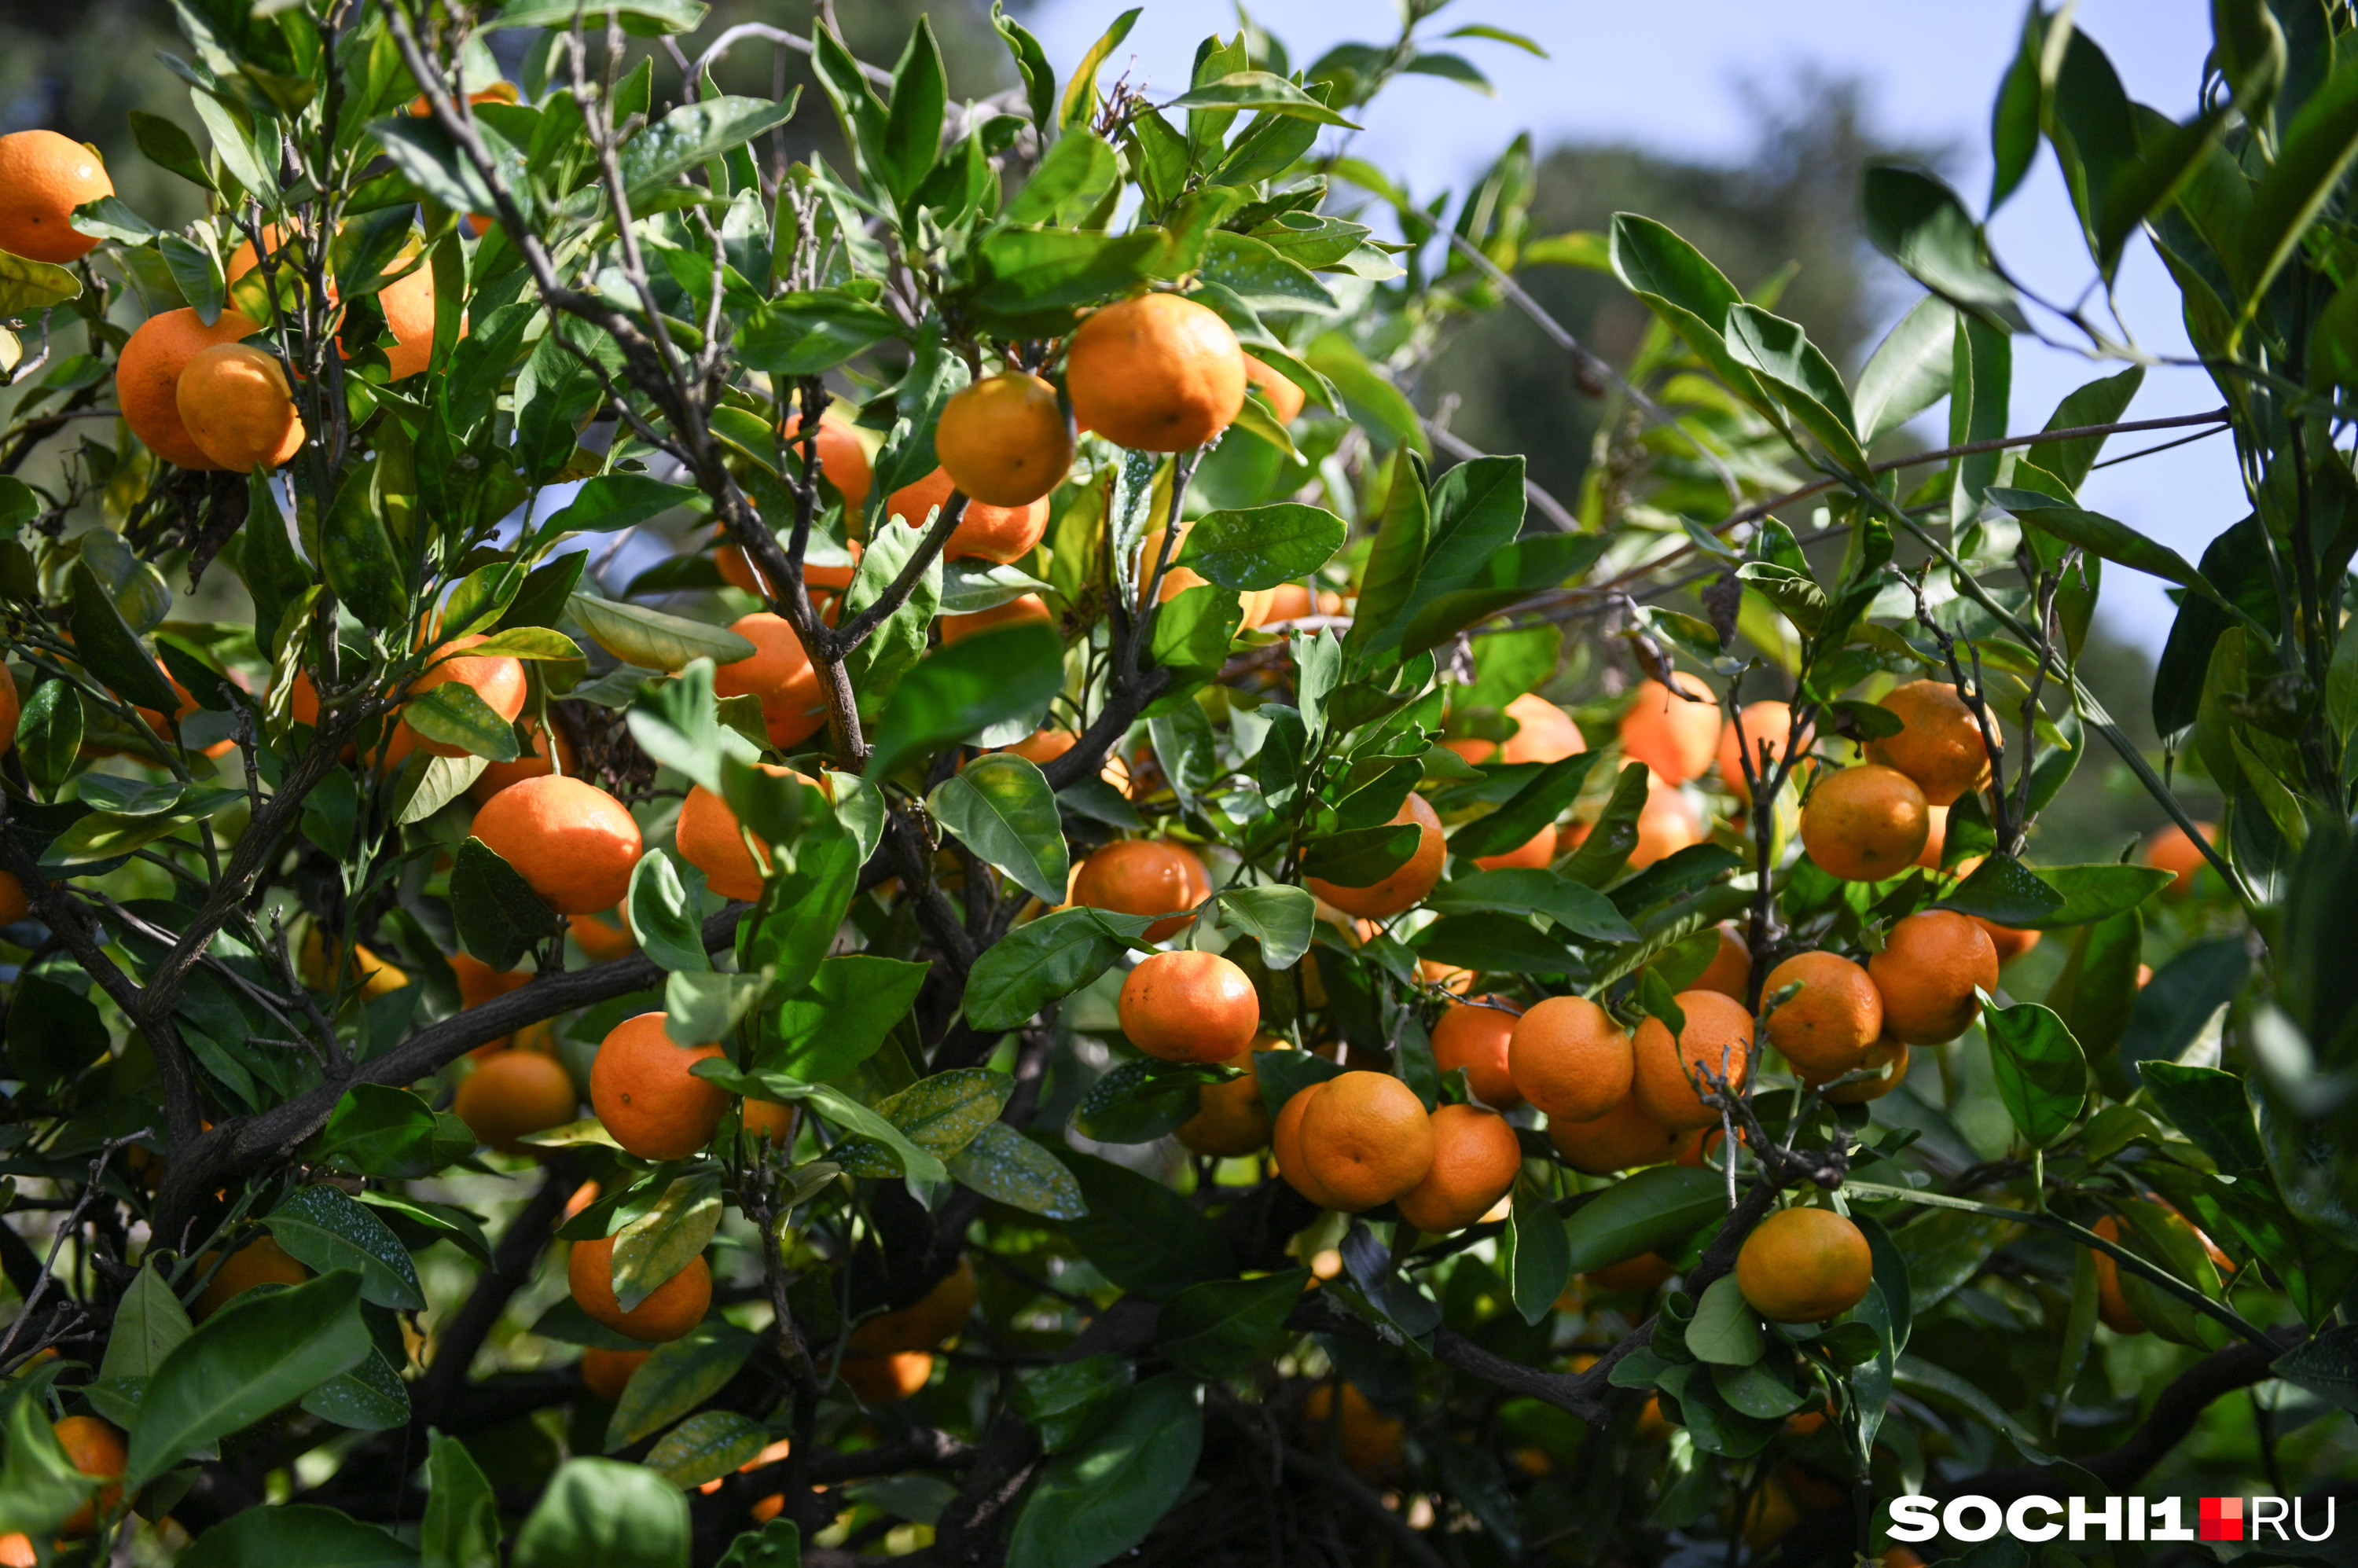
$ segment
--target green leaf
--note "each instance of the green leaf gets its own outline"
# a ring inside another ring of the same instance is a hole
[[[430,1433],[427,1476],[430,1494],[419,1530],[419,1568],[500,1568],[501,1525],[497,1502],[491,1484],[463,1444],[438,1431]]]
[[[648,522],[676,508],[685,507],[699,514],[708,510],[708,499],[693,486],[666,483],[642,474],[611,473],[596,476],[584,482],[571,502],[539,526],[535,539],[544,545],[568,532],[613,532]]]
[[[1052,903],[1063,901],[1071,864],[1053,790],[1035,763],[1009,752],[979,756],[936,786],[925,801],[930,813],[971,850],[1031,892]]]
[[[373,483],[374,461],[349,470],[319,525],[322,570],[328,584],[365,626],[390,627],[402,623],[406,618],[408,589],[403,566],[389,537]]]
[[[471,686],[457,680],[443,682],[409,699],[402,708],[402,719],[425,740],[438,743],[460,746],[471,754],[500,762],[514,762],[521,753],[513,723],[503,719]]]
[[[1019,323],[1040,322],[1130,288],[1153,275],[1167,249],[1167,237],[1159,231],[1148,228],[1120,235],[1057,229],[997,228],[985,234],[979,247],[987,279],[972,297],[977,308]]]
[[[135,1491],[194,1452],[250,1426],[375,1352],[361,1315],[362,1275],[356,1271],[340,1270],[288,1290],[247,1296],[220,1310],[169,1354],[150,1379],[129,1438],[125,1492]]]
[[[957,1068],[926,1076],[880,1102],[875,1110],[919,1147],[945,1160],[962,1151],[985,1126],[995,1121],[1015,1087],[1011,1077],[985,1068]]]
[[[1348,829],[1322,838],[1310,845],[1301,860],[1303,874],[1351,889],[1375,886],[1412,860],[1420,844],[1422,829],[1415,823]]]
[[[1241,605],[1236,591],[1209,584],[1189,587],[1159,606],[1155,618],[1148,654],[1152,663],[1208,678],[1224,664],[1241,619]]]
[[[1648,801],[1650,772],[1643,763],[1626,763],[1603,810],[1587,837],[1568,860],[1561,863],[1562,875],[1594,889],[1617,878],[1637,843],[1637,819]]]
[[[782,998],[763,1016],[755,1065],[817,1083],[842,1076],[873,1054],[895,1023],[907,1015],[929,971],[929,966],[867,953],[824,957],[806,989]]]
[[[1765,1336],[1758,1317],[1742,1295],[1734,1275],[1724,1275],[1705,1288],[1696,1303],[1693,1317],[1684,1328],[1684,1344],[1698,1360],[1717,1366],[1746,1367],[1758,1360],[1765,1347]]]
[[[1029,622],[990,629],[943,647],[921,659],[893,691],[877,728],[868,776],[882,780],[906,761],[964,739],[1001,719],[1036,711],[1061,688],[1064,679],[1063,649],[1055,633],[1044,625]]]
[[[1242,928],[1259,940],[1264,963],[1272,970],[1292,968],[1310,946],[1314,924],[1315,900],[1305,889],[1291,886],[1270,885],[1228,889],[1217,896],[1222,924]]]
[[[2087,1065],[2080,1045],[2063,1022],[2050,1010],[2034,1002],[1985,1011],[1983,1022],[1992,1048],[1993,1066],[2002,1099],[2019,1133],[2035,1148],[2052,1144],[2077,1119],[2087,1098]]]
[[[1725,1180],[1717,1172],[1666,1164],[1641,1171],[1589,1199],[1569,1217],[1566,1227],[1572,1272],[1585,1273],[1649,1252],[1671,1249],[1725,1210]]]
[[[413,1179],[430,1175],[443,1162],[438,1159],[433,1147],[437,1127],[434,1111],[420,1096],[398,1087],[362,1082],[352,1085],[337,1103],[322,1131],[315,1159],[341,1170],[364,1175]]]
[[[1988,209],[1993,213],[2007,200],[2027,173],[2039,144],[2041,119],[2050,76],[2044,67],[2047,13],[2035,0],[2025,16],[2019,45],[2003,78],[1992,110],[1991,144],[1994,168]]]
[[[716,96],[676,107],[624,143],[619,161],[624,186],[633,208],[644,211],[647,200],[682,176],[792,118],[799,94],[792,92],[780,101],[730,95]]]
[[[0,1460],[0,1531],[48,1536],[92,1497],[97,1481],[81,1473],[72,1464],[54,1433],[40,1393],[28,1390],[10,1401],[5,1424],[6,1447],[4,1460]]]
[[[1120,1062],[1089,1086],[1073,1112],[1072,1126],[1095,1142],[1135,1144],[1152,1142],[1174,1131],[1197,1112],[1200,1088],[1212,1080],[1211,1069],[1145,1058]]]
[[[677,679],[662,683],[633,702],[625,717],[633,737],[642,750],[659,763],[672,768],[715,794],[724,794],[723,760],[733,754],[741,763],[759,754],[746,739],[720,722],[712,693],[714,672],[706,662],[692,660]]]
[[[758,1530],[741,1532],[717,1563],[715,1568],[802,1568],[800,1530],[791,1519],[776,1516]]]
[[[1768,408],[1768,396],[1750,370],[1727,352],[1726,331],[1729,313],[1743,298],[1725,276],[1690,243],[1658,222],[1629,213],[1616,213],[1611,229],[1611,258],[1615,274],[1670,326],[1736,392],[1757,407]]]
[[[633,22],[651,24],[657,31],[670,33],[692,31],[701,26],[710,7],[702,0],[522,0],[484,21],[483,26],[490,30],[534,27],[570,28],[579,18],[593,27],[601,27],[609,15],[620,17],[627,30],[635,31]]]
[[[0,251],[0,317],[30,318],[78,297],[82,290],[79,280],[70,269]]]
[[[516,1537],[514,1568],[687,1568],[691,1532],[689,1511],[684,1497],[663,1477],[641,1466],[592,1457],[572,1458],[559,1467]],[[634,1390],[653,1365],[652,1358],[631,1381]],[[684,1341],[657,1348],[658,1356]]]
[[[1076,908],[1055,912],[1021,926],[983,952],[968,977],[963,1010],[969,1024],[978,1031],[993,1034],[1019,1028],[1048,1003],[1071,994],[1103,973],[1124,950],[1124,941],[1113,935],[1103,912]],[[1150,921],[1135,922],[1141,933]]]
[[[816,1113],[846,1131],[882,1144],[899,1159],[905,1174],[921,1181],[942,1181],[948,1174],[941,1162],[902,1132],[894,1124],[831,1085],[805,1083],[781,1073],[763,1069],[748,1074],[736,1072],[721,1059],[708,1059],[698,1063],[690,1071],[733,1093],[780,1101],[810,1103]]]
[[[2240,251],[2224,258],[2235,271],[2243,302],[2238,324],[2253,319],[2278,271],[2289,261],[2358,151],[2358,59],[2341,59],[2322,85],[2309,98],[2280,136],[2275,161],[2252,191],[2249,212],[2239,235]]]
[[[1548,534],[1513,543],[1486,554],[1470,578],[1456,589],[1421,599],[1400,638],[1403,653],[1413,654],[1441,645],[1464,629],[1492,617],[1588,570],[1610,543],[1604,534]],[[1429,561],[1421,589],[1430,582],[1433,566]]]
[[[678,672],[698,658],[708,658],[721,665],[752,658],[756,651],[753,643],[732,630],[576,592],[568,602],[568,612],[596,643],[623,662],[644,668]]]
[[[2113,864],[2039,868],[2038,876],[2063,897],[2061,908],[2030,922],[2005,922],[2040,930],[2064,928],[2102,920],[2140,906],[2171,881],[2170,874],[2151,867]]]
[[[1194,1476],[1203,1441],[1201,1394],[1192,1379],[1175,1374],[1148,1380],[1121,1399],[1109,1425],[1089,1443],[1059,1454],[1046,1465],[1015,1518],[1007,1560],[1032,1568],[1097,1568],[1135,1547],[1179,1499]]]
[[[99,1374],[103,1379],[153,1377],[165,1359],[192,1332],[192,1323],[158,1268],[143,1267],[119,1300]]]
[[[380,1348],[375,1348],[347,1372],[337,1375],[305,1395],[298,1402],[300,1410],[339,1425],[365,1432],[389,1431],[407,1425],[412,1411],[406,1384]]]
[[[1260,590],[1300,580],[1325,565],[1341,546],[1347,530],[1341,519],[1324,508],[1294,503],[1282,503],[1237,510],[1215,511],[1196,519],[1180,547],[1174,564],[1190,567],[1211,582],[1234,590]]]
[[[1955,310],[1942,298],[1929,297],[1920,301],[1884,337],[1860,374],[1854,402],[1861,438],[1867,443],[1899,427],[1950,394]]]
[[[2343,1324],[2285,1352],[2272,1365],[2271,1371],[2348,1411],[2358,1412],[2358,1325]]]
[[[2063,969],[2050,990],[2046,1003],[2063,1018],[2092,1060],[2112,1050],[2121,1041],[2137,998],[2144,919],[2136,910],[2130,910],[2082,926],[2075,937]]]
[[[2035,871],[2009,855],[1990,854],[1961,886],[1941,901],[1941,906],[2017,928],[2038,928],[2065,907],[2062,894]]]
[[[1003,1121],[993,1120],[981,1128],[965,1148],[948,1161],[949,1172],[958,1182],[995,1201],[1052,1220],[1067,1221],[1082,1217],[1087,1207],[1078,1183],[1050,1152]]]
[[[630,1312],[702,1253],[718,1227],[722,1207],[719,1174],[708,1170],[704,1173],[676,1178],[646,1210],[613,1234],[611,1287],[622,1311]]]
[[[1057,110],[1058,131],[1068,133],[1089,118],[1097,105],[1096,76],[1102,64],[1124,40],[1144,8],[1136,6],[1120,15],[1076,65]]]
[[[321,1274],[344,1268],[360,1271],[362,1298],[373,1304],[398,1310],[423,1310],[426,1298],[407,1250],[384,1222],[335,1186],[321,1184],[301,1186],[265,1218],[265,1223],[282,1249]]]
[[[1510,868],[1456,877],[1436,887],[1425,902],[1428,908],[1444,914],[1491,912],[1544,915],[1580,937],[1600,942],[1637,941],[1639,934],[1612,901],[1594,889],[1543,868]]]
[[[1570,1280],[1572,1268],[1565,1222],[1541,1191],[1520,1181],[1514,1188],[1505,1238],[1505,1263],[1515,1306],[1527,1324],[1536,1325],[1549,1317]]]
[[[133,109],[126,117],[137,147],[149,161],[210,191],[216,188],[193,141],[185,129],[168,118]]]
[[[1936,296],[2010,332],[2027,330],[2012,287],[1991,265],[1985,238],[1953,191],[1941,180],[1918,169],[1887,165],[1868,168],[1864,176],[1863,212],[1868,239]]]
[[[1581,752],[1542,766],[1508,800],[1492,813],[1459,827],[1448,841],[1451,851],[1467,860],[1515,850],[1553,822],[1571,806],[1601,752]]]
[[[1294,1269],[1252,1280],[1212,1281],[1187,1287],[1161,1306],[1155,1335],[1164,1355],[1182,1371],[1212,1381],[1248,1370],[1274,1346],[1310,1277],[1307,1270]]]
[[[1303,312],[1330,315],[1340,308],[1337,300],[1309,269],[1291,259],[1262,240],[1225,231],[1217,231],[1207,236],[1201,271],[1204,277],[1229,291],[1245,308],[1257,312]]]
[[[1326,332],[1313,341],[1301,361],[1316,376],[1325,378],[1343,397],[1342,412],[1379,438],[1427,454],[1430,447],[1421,419],[1412,405],[1381,369],[1371,363],[1344,333]],[[1276,367],[1280,362],[1263,351],[1261,355]]]
[[[450,900],[459,937],[469,952],[496,970],[513,969],[534,942],[556,936],[561,928],[557,915],[514,869],[479,838],[470,836],[460,848],[451,875]]]
[[[874,303],[838,290],[787,293],[762,304],[748,315],[733,341],[739,357],[748,367],[784,376],[817,374],[841,364],[879,342],[903,334],[899,319]]]
[[[1534,928],[1523,917],[1487,911],[1444,916],[1415,933],[1407,943],[1421,959],[1447,966],[1538,975],[1583,975],[1586,969],[1578,955],[1552,935]]]
[[[633,870],[625,902],[630,927],[644,955],[665,971],[707,971],[713,967],[703,945],[698,914],[704,885],[703,871],[690,866],[684,873],[676,857],[669,851],[650,849]]]
[[[135,705],[168,715],[177,712],[180,702],[161,668],[142,644],[87,562],[77,560],[69,573],[75,654],[84,668],[119,697]]]
[[[83,703],[74,684],[67,680],[48,680],[36,687],[22,708],[16,743],[19,756],[32,783],[54,800],[78,759],[85,725]]]
[[[658,1345],[631,1379],[609,1422],[605,1440],[610,1453],[660,1431],[702,1404],[735,1377],[758,1343],[756,1336],[720,1319],[712,1317],[679,1338]]]
[[[1266,70],[1245,70],[1228,74],[1198,85],[1161,107],[1167,109],[1261,110],[1347,129],[1360,128],[1282,77]]]
[[[1730,307],[1725,330],[1725,346],[1729,356],[1760,376],[1791,413],[1839,461],[1862,477],[1868,467],[1856,433],[1855,416],[1839,373],[1798,323],[1788,321],[1747,302]]]
[[[2241,622],[2255,625],[2247,612],[2223,593],[2196,568],[2175,551],[2115,519],[2062,503],[2039,492],[1994,487],[1986,492],[1988,501],[2023,522],[2101,557],[2188,588],[2224,610]]]
[[[756,1458],[768,1443],[768,1429],[746,1416],[732,1411],[712,1411],[692,1416],[661,1438],[643,1462],[645,1466],[682,1491],[728,1475]]]
[[[894,70],[877,173],[895,199],[905,203],[925,181],[938,157],[946,102],[946,84],[942,57],[928,19],[921,13]]]
[[[2242,1078],[2214,1068],[2190,1066],[2162,1060],[2139,1063],[2139,1076],[2147,1095],[2168,1119],[2215,1162],[2223,1172],[2234,1173],[2263,1168],[2266,1158]]]
[[[769,975],[684,970],[669,974],[665,982],[665,1033],[673,1043],[686,1047],[728,1040],[740,1022],[760,1004],[772,984]]]
[[[1064,1151],[1059,1155],[1076,1180],[1087,1207],[1087,1214],[1067,1222],[1067,1233],[1091,1262],[1117,1286],[1152,1299],[1165,1300],[1203,1281],[1233,1277],[1237,1269],[1228,1241],[1205,1216],[1178,1194],[1148,1176],[1092,1156]]]
[[[268,1568],[275,1564],[301,1563],[306,1568],[426,1568],[417,1551],[381,1528],[357,1520],[335,1509],[311,1504],[282,1504],[247,1509],[206,1530],[177,1560],[189,1568]]]

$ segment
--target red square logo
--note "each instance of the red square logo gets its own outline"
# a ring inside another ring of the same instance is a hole
[[[2244,1539],[2244,1499],[2238,1498],[2204,1498],[2200,1500],[2198,1517],[2200,1539],[2205,1541],[2240,1541]]]

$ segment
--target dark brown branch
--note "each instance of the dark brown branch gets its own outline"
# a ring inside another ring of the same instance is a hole
[[[196,1196],[287,1156],[322,1128],[346,1090],[361,1081],[401,1086],[432,1075],[471,1050],[507,1036],[522,1027],[662,983],[665,971],[642,953],[578,970],[546,973],[518,989],[423,1029],[390,1051],[356,1065],[354,1071],[259,1115],[225,1121],[196,1139],[184,1158],[176,1152],[159,1196],[159,1212],[192,1210]],[[708,951],[731,944],[745,904],[733,903],[705,921],[700,936]]]
[[[576,1180],[571,1162],[559,1151],[550,1154],[543,1184],[502,1237],[468,1300],[439,1329],[434,1362],[413,1388],[411,1428],[421,1439],[427,1428],[438,1425],[455,1395],[464,1386],[473,1360],[516,1291],[530,1281]]]

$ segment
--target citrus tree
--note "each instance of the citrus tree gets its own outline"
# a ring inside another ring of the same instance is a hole
[[[1184,90],[1103,80],[1137,12],[1061,72],[1018,21],[993,12],[1018,88],[956,104],[928,23],[887,70],[817,28],[708,27],[696,1],[184,0],[189,115],[135,115],[140,151],[203,192],[205,216],[165,232],[118,200],[93,153],[41,130],[0,138],[5,787],[7,1328],[0,1332],[0,1561],[481,1564],[1197,1563],[1931,1559],[1889,1533],[1898,1495],[2131,1496],[2198,1429],[2222,1489],[2298,1491],[2349,1462],[2353,1341],[2350,786],[2358,643],[2342,630],[2358,507],[2347,436],[2358,319],[2345,229],[2358,96],[2344,7],[2223,0],[2199,117],[2181,125],[2127,100],[2098,45],[2033,6],[1992,115],[1996,207],[2050,148],[2086,230],[2098,297],[2141,230],[2172,270],[2219,411],[2126,421],[2148,354],[2108,313],[2036,298],[1991,254],[1971,207],[1920,169],[1870,172],[1866,227],[1926,291],[1854,377],[1661,223],[1533,237],[1523,143],[1462,195],[1419,199],[1348,150],[1374,97],[1403,71],[1486,85],[1467,49],[1533,46],[1415,0],[1398,35],[1295,67],[1257,27],[1204,40]],[[1580,495],[1562,503],[1417,410],[1418,374],[1466,319],[1503,308],[1554,340],[1610,414]],[[2114,436],[2230,433],[2253,505],[2195,564],[2078,500]],[[2133,745],[2075,670],[2108,569],[2160,575],[2181,595],[2151,700],[2163,755]],[[1575,342],[1514,281],[1540,265],[1608,272],[1655,322],[1623,366]],[[2142,789],[2175,826],[2059,864],[2037,822],[2078,769]],[[714,68],[763,49],[806,59],[840,140],[790,164],[794,100],[723,93]],[[2115,361],[2034,432],[2008,427],[2011,354],[2042,341]],[[1924,452],[1894,434],[1945,400],[1949,444]]]

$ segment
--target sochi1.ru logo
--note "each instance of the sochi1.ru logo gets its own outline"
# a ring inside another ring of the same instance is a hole
[[[2003,1505],[1985,1495],[1962,1495],[1942,1502],[1924,1495],[1907,1495],[1892,1500],[1888,1535],[1894,1541],[1916,1543],[1942,1535],[1961,1542],[1979,1542],[2004,1532],[2015,1540],[2034,1542],[2054,1540],[2122,1541],[2302,1540],[2312,1543],[2331,1538],[2335,1528],[2335,1499],[2322,1498],[2322,1528],[2312,1533],[2305,1499],[2271,1497],[2200,1498],[2196,1512],[2198,1529],[2186,1528],[2182,1498],[2150,1500],[2115,1497],[2093,1508],[2087,1498],[2023,1496]]]

